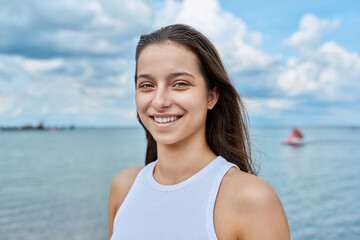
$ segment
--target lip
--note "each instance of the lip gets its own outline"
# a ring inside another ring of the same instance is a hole
[[[175,116],[179,118],[183,117],[181,116],[183,115],[175,114],[156,114],[152,115],[148,115],[152,118],[156,117],[159,118],[165,118]]]

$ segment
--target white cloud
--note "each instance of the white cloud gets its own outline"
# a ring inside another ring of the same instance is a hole
[[[82,92],[83,92],[88,96],[93,98],[99,100],[99,98],[104,98],[103,103],[107,104],[111,104],[116,103],[116,99],[120,99],[123,98],[126,92],[126,89],[119,87],[114,88],[112,87],[82,87]],[[106,97],[112,97],[110,98],[106,99],[108,98]]]
[[[137,115],[137,111],[134,109],[129,109],[131,110],[127,110],[124,112],[124,116],[129,119],[136,119]]]
[[[129,53],[133,53],[136,46],[134,39],[139,37],[141,31],[145,28],[156,28],[173,23],[187,23],[198,29],[210,38],[219,49],[223,58],[229,66],[231,73],[240,73],[248,71],[263,71],[280,58],[267,55],[254,47],[262,43],[262,35],[258,32],[249,31],[245,23],[240,19],[221,9],[217,1],[190,1],[178,2],[170,0],[166,2],[163,8],[152,11],[150,5],[144,0],[122,2],[108,1],[97,1],[87,2],[66,0],[59,2],[46,2],[42,4],[38,1],[34,1],[33,12],[25,6],[19,10],[26,19],[26,27],[30,29],[34,28],[32,36],[36,37],[41,43],[41,52],[51,52],[47,58],[41,59],[31,52],[27,55],[5,55],[0,61],[0,74],[11,76],[11,81],[6,84],[6,89],[17,96],[18,101],[16,104],[23,114],[31,113],[43,116],[56,114],[65,115],[88,114],[110,114],[119,115],[133,120],[136,116],[135,106],[133,98],[134,92],[133,79],[134,63],[133,56],[129,57]],[[122,51],[125,53],[120,58],[112,55]],[[50,27],[43,28],[42,22],[46,22]],[[27,48],[32,49],[31,40]],[[35,22],[40,23],[36,28]],[[150,20],[155,17],[154,21]]]
[[[100,117],[105,114],[121,115],[125,118],[129,118],[128,109],[134,108],[133,98],[134,90],[132,75],[133,68],[128,65],[133,65],[132,61],[125,61],[121,58],[101,59],[42,59],[38,60],[19,56],[3,55],[0,61],[0,119],[10,122],[16,118],[25,118],[25,116],[38,116],[38,119],[33,119],[36,123],[40,118],[45,120],[65,116],[71,116],[71,119],[80,118],[84,115],[92,115]],[[4,80],[1,76],[4,73],[13,77]],[[124,109],[122,108],[127,107],[119,113],[119,109]]]
[[[356,53],[352,53],[347,51],[344,47],[340,46],[334,42],[326,42],[318,49],[319,53],[320,56],[327,61],[330,67],[334,68],[338,67],[343,69],[347,71],[353,72],[355,74],[359,74],[360,72],[360,59],[358,54]]]
[[[296,100],[287,98],[243,98],[246,107],[248,111],[251,116],[264,116],[273,117],[280,116],[281,111],[292,109],[298,104]]]
[[[43,74],[44,72],[54,70],[62,66],[63,64],[63,59],[45,59],[41,60],[33,59],[24,59],[23,57],[22,62],[23,60],[23,66],[24,70],[25,70],[31,74],[36,76],[39,75]]]
[[[19,107],[16,107],[16,108],[12,110],[9,114],[10,117],[15,117],[20,116],[23,112],[23,108]]]
[[[12,93],[8,93],[3,96],[0,96],[0,118],[3,117],[11,117],[11,118],[20,116],[23,112],[23,107],[22,107],[17,104],[21,101],[18,100],[20,100],[16,94]]]
[[[295,96],[305,92],[309,92],[315,89],[319,84],[317,78],[319,74],[319,70],[317,65],[312,62],[297,63],[297,64],[292,63],[288,62],[288,66],[286,70],[282,73],[280,75],[278,79],[278,83],[281,88],[285,91],[287,96]]]
[[[47,114],[49,111],[49,109],[47,105],[43,105],[41,108],[41,113],[43,114]]]
[[[307,105],[300,100],[353,102],[360,100],[360,58],[358,54],[350,52],[335,42],[321,43],[322,36],[326,31],[335,29],[341,24],[338,19],[321,19],[316,16],[308,14],[301,19],[299,27],[283,44],[297,50],[297,55],[290,57],[283,65],[280,55],[272,56],[259,49],[264,38],[260,32],[249,30],[245,22],[238,17],[222,9],[217,0],[178,1],[174,0],[166,0],[161,8],[153,8],[148,0],[120,1],[109,0],[99,1],[74,0],[54,1],[30,0],[30,4],[6,3],[0,10],[0,27],[6,37],[0,41],[0,119],[23,118],[27,115],[39,116],[38,120],[45,116],[66,116],[96,124],[96,120],[114,123],[124,121],[130,124],[136,117],[134,98],[134,53],[138,37],[142,34],[166,25],[177,23],[189,24],[203,33],[214,43],[239,89],[244,90],[247,96],[259,96],[263,98],[252,100],[246,99],[250,114],[254,116],[276,119],[280,119],[285,111]]]
[[[320,41],[322,37],[322,33],[327,30],[331,30],[335,29],[340,25],[340,21],[337,19],[331,20],[325,19],[321,19],[311,14],[306,14],[301,20],[299,26],[300,29],[292,34],[289,38],[284,40],[283,43],[285,46],[289,46],[301,51],[306,51],[310,49],[315,47]]]
[[[115,55],[128,53],[128,48],[133,45],[133,38],[139,36],[141,32],[151,21],[152,17],[152,9],[147,0],[117,1],[110,0],[98,1],[75,0],[53,1],[30,0],[25,4],[20,4],[16,2],[11,2],[2,5],[2,12],[6,17],[0,17],[1,22],[0,26],[6,39],[0,40],[0,50],[17,54],[23,54],[29,57],[79,56],[100,55]],[[23,52],[24,47],[29,48]]]
[[[262,37],[261,33],[248,30],[246,25],[241,19],[236,17],[230,13],[222,10],[217,0],[196,0],[198,1],[185,0],[182,2],[177,2],[173,0],[167,0],[164,7],[156,14],[155,26],[158,28],[169,24],[180,23],[188,24],[200,31],[210,39],[219,51],[221,56],[233,74],[254,71],[266,71],[275,65],[280,63],[281,58],[278,56],[270,56],[255,47],[262,42]]]
[[[60,112],[61,113],[67,115],[72,115],[79,114],[81,111],[80,105],[77,103],[78,104],[74,104],[70,106],[67,106],[61,109]]]
[[[359,101],[360,97],[358,93],[360,90],[360,58],[358,54],[350,52],[336,43],[331,41],[319,44],[324,31],[334,29],[338,27],[340,22],[339,20],[320,19],[313,15],[308,14],[303,17],[300,22],[300,29],[293,34],[284,43],[298,50],[299,56],[294,56],[289,58],[282,72],[279,73],[278,80],[278,84],[287,97],[307,97],[314,101],[347,102]]]
[[[358,54],[349,52],[347,50],[333,42],[326,42],[318,48],[314,49],[311,55],[307,54],[300,55],[299,57],[293,57],[288,60],[285,69],[279,75],[278,80],[278,84],[288,97],[307,96],[315,100],[328,101],[343,101],[348,102],[360,100],[359,91],[360,93],[360,58]]]
[[[15,100],[16,100],[16,96],[13,94],[9,95],[0,96],[0,115],[1,115],[11,110],[14,106]]]

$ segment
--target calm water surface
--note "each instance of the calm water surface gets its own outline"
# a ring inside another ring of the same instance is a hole
[[[112,177],[120,170],[129,166],[142,165],[145,147],[144,132],[140,129],[77,129],[73,131],[43,132],[32,131],[20,132],[10,132],[0,131],[0,239],[81,239],[98,240],[107,238],[107,206],[109,189]],[[307,138],[314,141],[301,147],[284,146],[278,143],[292,130],[287,128],[256,128],[251,130],[254,154],[260,167],[260,176],[269,182],[277,192],[284,206],[288,218],[292,239],[360,239],[360,147],[360,129],[340,128],[304,128],[303,130]]]

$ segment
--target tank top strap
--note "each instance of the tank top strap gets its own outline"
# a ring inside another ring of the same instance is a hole
[[[224,159],[223,157],[219,156],[220,159],[223,160],[223,165],[222,167],[218,172],[213,182],[212,187],[210,191],[210,194],[207,209],[207,215],[206,219],[207,221],[206,226],[207,224],[207,230],[209,235],[209,239],[212,240],[217,240],[217,238],[214,226],[214,208],[216,199],[218,194],[219,188],[223,178],[228,171],[233,167],[234,167],[238,169],[240,168],[236,165]]]

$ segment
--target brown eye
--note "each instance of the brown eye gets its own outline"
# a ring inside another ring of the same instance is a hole
[[[139,88],[143,88],[143,89],[152,87],[152,85],[148,83],[144,83],[144,84],[139,85]]]
[[[185,82],[177,82],[177,84],[176,82],[174,86],[176,87],[180,87],[189,86],[189,84]]]

